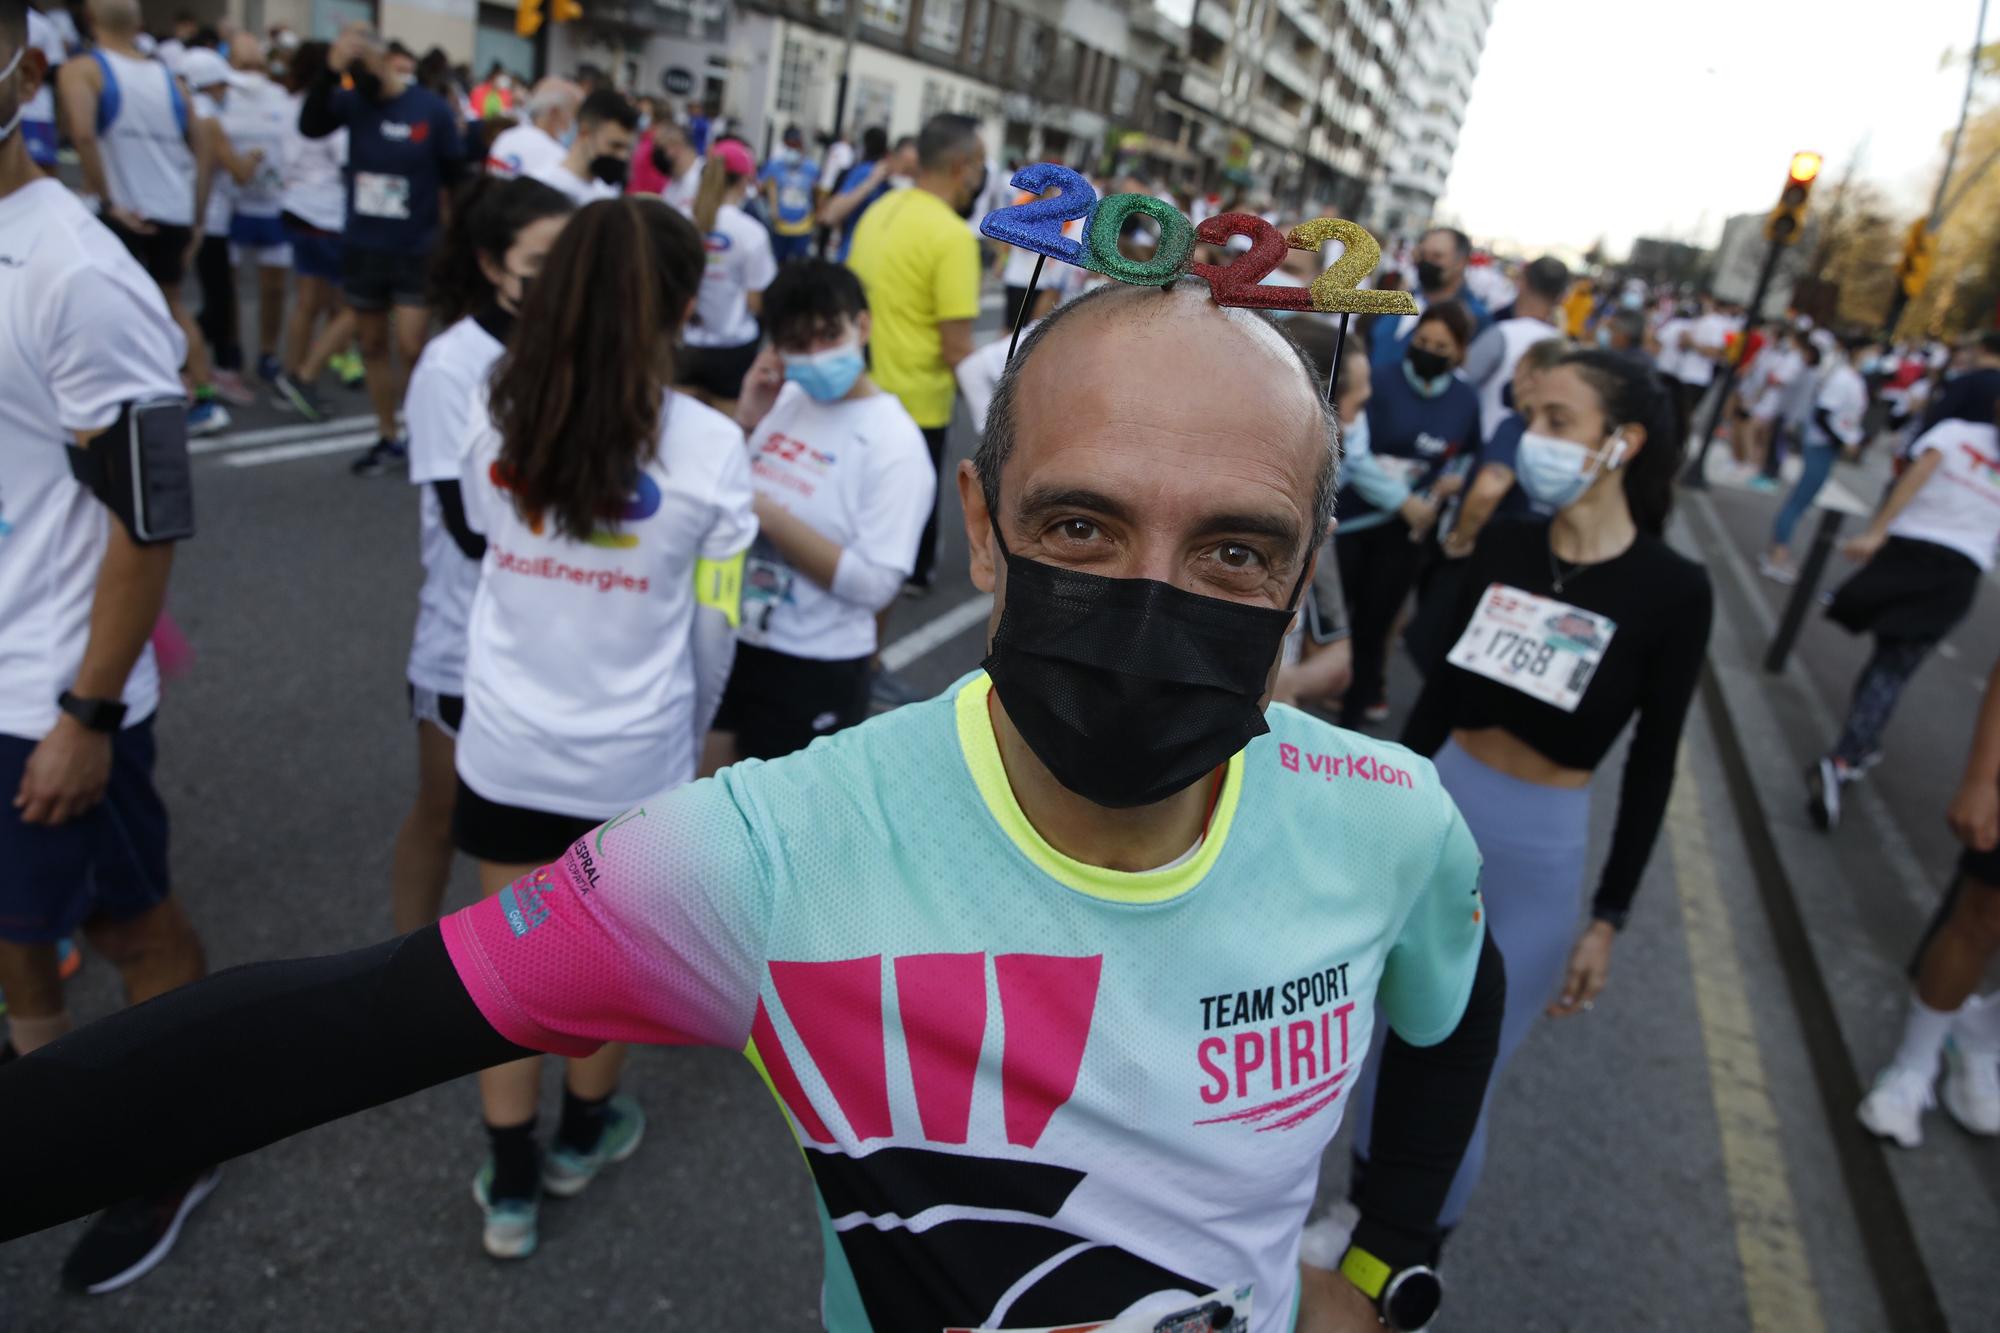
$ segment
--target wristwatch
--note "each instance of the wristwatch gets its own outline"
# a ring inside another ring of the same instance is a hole
[[[127,709],[125,704],[120,700],[86,699],[64,690],[58,698],[59,708],[90,730],[105,733],[116,733],[123,722]]]
[[[1395,1270],[1382,1260],[1356,1245],[1350,1245],[1339,1264],[1342,1275],[1376,1304],[1378,1316],[1386,1327],[1399,1333],[1415,1333],[1430,1323],[1440,1307],[1442,1292],[1441,1282],[1435,1270],[1421,1265]]]

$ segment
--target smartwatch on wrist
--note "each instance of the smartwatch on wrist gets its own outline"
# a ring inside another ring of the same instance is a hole
[[[1386,1327],[1399,1333],[1414,1333],[1429,1324],[1441,1306],[1442,1283],[1433,1269],[1421,1265],[1395,1270],[1382,1260],[1358,1246],[1350,1245],[1340,1262],[1340,1273],[1375,1304],[1378,1316]]]
[[[119,700],[85,699],[65,689],[58,697],[59,708],[90,730],[103,733],[117,733],[127,712],[125,704]]]

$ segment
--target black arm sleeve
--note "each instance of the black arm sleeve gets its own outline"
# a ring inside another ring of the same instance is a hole
[[[1423,670],[1424,687],[1405,724],[1400,742],[1418,754],[1433,758],[1449,738],[1453,725],[1453,698],[1454,672],[1444,660],[1463,632],[1489,583],[1490,554],[1493,548],[1493,525],[1489,523],[1486,531],[1482,531],[1472,554],[1465,558],[1463,572],[1457,572],[1456,592],[1441,634],[1437,635]]]
[[[1360,1216],[1351,1241],[1396,1269],[1435,1262],[1440,1241],[1437,1219],[1477,1123],[1499,1044],[1507,986],[1502,958],[1489,933],[1483,940],[1472,987],[1460,1023],[1450,1036],[1430,1047],[1411,1046],[1386,1028],[1372,1121],[1373,1132],[1368,1163],[1352,1194]]]
[[[467,522],[460,485],[454,478],[432,481],[433,491],[439,502],[444,524],[459,550],[468,559],[476,562],[483,559],[487,543],[482,535],[471,530]]]
[[[1712,623],[1712,589],[1704,573],[1697,588],[1669,618],[1672,631],[1663,649],[1649,665],[1639,702],[1639,715],[1622,779],[1610,849],[1593,904],[1593,916],[1621,929],[1663,820],[1674,780],[1682,731],[1705,656]]]
[[[306,138],[324,138],[342,127],[343,121],[334,109],[333,98],[339,87],[339,75],[330,70],[324,70],[307,86],[302,100],[299,121],[299,131]]]
[[[344,955],[237,967],[88,1025],[0,1071],[0,1241],[32,1232],[300,1131],[530,1053],[506,1040],[488,1024],[462,985],[435,927]]]

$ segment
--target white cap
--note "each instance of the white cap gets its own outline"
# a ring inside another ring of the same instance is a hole
[[[190,48],[183,57],[177,70],[190,89],[201,89],[231,82],[231,70],[219,54],[207,48]]]

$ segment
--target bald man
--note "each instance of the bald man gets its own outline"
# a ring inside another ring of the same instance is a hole
[[[582,88],[567,80],[550,77],[537,82],[527,102],[527,120],[497,135],[487,153],[487,172],[503,178],[534,175],[561,163],[567,153],[562,140],[576,125],[577,113],[583,99]]]
[[[1037,327],[1000,383],[978,456],[958,470],[976,584],[994,594],[986,663],[933,700],[895,711],[769,764],[735,767],[621,814],[497,896],[417,933],[342,957],[250,968],[89,1028],[0,1072],[0,1238],[86,1208],[104,1186],[82,1147],[161,1172],[193,1154],[232,1153],[535,1049],[578,1055],[609,1039],[746,1048],[783,1104],[823,1202],[828,1330],[1074,1325],[1121,1319],[1262,1333],[1305,1330],[1418,1329],[1436,1312],[1435,1215],[1480,1107],[1504,993],[1498,955],[1484,937],[1472,840],[1427,760],[1267,701],[1281,645],[1332,507],[1336,428],[1296,347],[1256,315],[1222,309],[1193,283],[1165,291],[1110,286],[1061,308]],[[1395,1102],[1361,1191],[1362,1217],[1338,1274],[1295,1264],[1320,1165],[1380,1016],[1390,1027],[1381,1094]],[[207,1091],[193,1115],[164,1090],[184,1083]]]

